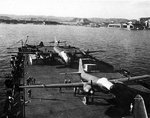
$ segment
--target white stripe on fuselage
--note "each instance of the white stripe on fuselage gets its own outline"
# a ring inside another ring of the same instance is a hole
[[[67,55],[63,50],[61,53],[60,53],[65,62],[68,63],[69,61],[69,59]]]
[[[54,51],[61,57],[62,57],[66,64],[67,63],[69,62],[69,58],[65,52],[60,48],[58,47],[54,47]]]

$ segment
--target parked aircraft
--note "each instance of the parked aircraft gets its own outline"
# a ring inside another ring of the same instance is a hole
[[[54,57],[58,57],[58,55],[61,59],[61,62],[64,62],[65,65],[71,65],[72,63],[73,62],[78,61],[80,57],[84,57],[87,56],[91,53],[100,52],[105,52],[101,50],[99,51],[100,50],[96,51],[92,51],[86,50],[88,51],[83,51],[76,47],[71,46],[66,44],[66,41],[58,41],[55,39],[56,40],[48,43],[54,43],[54,46],[47,46],[39,48],[38,49],[44,53],[50,53],[51,51],[51,55]],[[65,45],[59,45],[63,43]]]
[[[72,83],[52,84],[32,85],[28,86],[20,86],[20,88],[61,88],[74,87],[74,94],[76,95],[78,91],[78,88],[82,88],[85,95],[83,99],[84,104],[88,104],[94,100],[94,95],[95,91],[102,92],[108,92],[114,94],[115,96],[116,101],[120,104],[124,106],[129,106],[127,108],[129,109],[130,104],[132,101],[130,98],[129,100],[127,99],[131,97],[127,95],[131,95],[133,99],[137,93],[138,92],[132,92],[134,91],[130,90],[131,89],[122,83],[129,81],[133,81],[142,80],[146,78],[150,78],[150,75],[137,76],[133,77],[128,77],[116,79],[112,79],[110,80],[105,77],[97,77],[89,73],[85,72],[85,67],[84,69],[83,65],[84,67],[83,62],[84,59],[80,59],[79,62],[79,70],[80,71],[76,72],[70,74],[79,74],[81,78],[81,82],[76,83]],[[125,103],[124,105],[124,102],[128,102],[128,105]],[[126,100],[124,99],[127,98]]]
[[[46,47],[42,41],[41,41],[39,45],[31,45],[27,44],[28,39],[28,35],[27,38],[25,42],[24,43],[21,39],[22,44],[22,48],[18,48],[19,50],[19,52],[13,51],[7,52],[10,53],[18,53],[29,54],[33,54],[52,57],[54,59],[59,61],[63,64],[65,65],[69,65],[69,67],[72,63],[73,62],[77,61],[78,63],[79,58],[86,56],[87,56],[91,53],[100,52],[105,52],[101,50],[99,51],[88,51],[90,50],[84,51],[79,49],[79,48],[72,46],[66,44],[66,41],[58,41],[55,39],[56,40],[48,43],[54,43],[54,45],[47,46]],[[64,45],[61,45],[62,44]]]
[[[65,65],[69,65],[71,62],[71,56],[65,51],[66,49],[65,48],[69,49],[68,50],[72,49],[69,45],[67,48],[66,44],[64,49],[64,47],[60,47],[59,44],[60,43],[62,42],[58,41],[55,41],[54,47],[53,48],[54,52],[58,54],[61,58],[65,64]],[[74,49],[76,49],[75,47]]]

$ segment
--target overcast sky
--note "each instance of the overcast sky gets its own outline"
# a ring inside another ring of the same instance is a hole
[[[52,16],[75,17],[88,18],[92,17],[107,18],[128,18],[128,19],[144,17],[150,17],[150,0],[0,0],[0,14],[6,14],[25,15],[41,15]]]

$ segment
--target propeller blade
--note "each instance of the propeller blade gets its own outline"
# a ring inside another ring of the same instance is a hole
[[[94,95],[94,90],[93,85],[93,81],[91,79],[91,87],[90,94],[93,95]]]
[[[91,87],[93,87],[93,83],[91,79]]]

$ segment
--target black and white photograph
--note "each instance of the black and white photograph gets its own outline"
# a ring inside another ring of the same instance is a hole
[[[0,118],[150,118],[150,0],[0,0]]]

